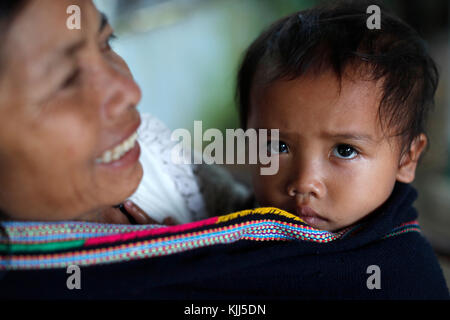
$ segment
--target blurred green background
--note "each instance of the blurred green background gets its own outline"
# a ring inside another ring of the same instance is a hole
[[[326,1],[302,0],[95,0],[96,5],[107,14],[118,37],[111,46],[125,59],[143,92],[143,98],[139,108],[141,112],[149,112],[159,118],[171,129],[184,128],[193,131],[193,120],[203,120],[203,130],[210,128],[234,128],[239,125],[234,95],[236,73],[244,51],[262,30],[281,17]],[[450,277],[450,101],[449,60],[449,0],[424,1],[420,0],[386,0],[385,4],[422,34],[429,45],[430,51],[438,66],[441,77],[436,99],[436,108],[429,122],[429,133],[431,145],[419,168],[415,185],[420,193],[416,205],[420,212],[420,222],[424,232],[439,255],[448,280]],[[248,183],[245,168],[231,168],[231,172],[240,180]]]

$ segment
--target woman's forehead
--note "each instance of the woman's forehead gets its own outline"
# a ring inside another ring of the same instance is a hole
[[[64,54],[64,50],[85,38],[91,33],[97,31],[101,19],[98,11],[90,0],[80,0],[76,1],[70,0],[42,0],[38,1],[30,1],[13,21],[6,35],[4,46],[3,45],[5,59],[12,58],[15,60],[23,60],[25,64],[31,59],[34,65],[39,63],[44,64],[58,58],[58,55]],[[67,22],[72,13],[67,13],[67,8],[74,4],[78,5],[80,9],[80,29],[68,29]]]

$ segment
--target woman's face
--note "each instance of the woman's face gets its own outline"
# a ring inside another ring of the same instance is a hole
[[[41,220],[78,219],[121,201],[134,192],[142,177],[142,168],[139,162],[139,145],[128,138],[135,133],[140,123],[140,117],[136,107],[141,97],[141,93],[126,64],[108,45],[112,30],[90,0],[42,0],[29,2],[14,19],[2,41],[0,76],[0,204],[0,210],[12,219]],[[66,21],[72,15],[65,12],[72,3],[81,8],[81,28],[71,30],[66,27]],[[114,161],[105,157],[100,161],[108,150],[120,158]],[[128,139],[125,150],[113,149]]]

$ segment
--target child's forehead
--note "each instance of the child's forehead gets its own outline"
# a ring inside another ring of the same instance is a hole
[[[305,88],[306,90],[299,92],[299,98],[306,95],[310,91],[315,93],[318,91],[330,98],[346,98],[350,95],[357,95],[366,93],[370,91],[374,93],[373,97],[379,104],[383,91],[383,78],[373,79],[370,67],[348,67],[343,70],[342,74],[338,77],[337,73],[330,69],[325,70],[317,73],[312,69],[306,73],[300,76],[290,75],[273,79],[266,75],[261,71],[257,71],[252,84],[252,96],[253,98],[265,93],[270,89],[276,88],[279,89],[285,89],[289,87]]]
[[[255,85],[252,90],[251,99],[251,104],[256,107],[255,111],[258,112],[259,106],[267,107],[269,105],[275,113],[291,111],[298,113],[320,113],[326,111],[326,115],[335,117],[344,113],[348,116],[360,112],[369,112],[377,115],[382,95],[382,91],[378,82],[347,77],[343,77],[339,80],[333,73],[327,73],[316,75],[291,79],[281,79],[262,85]],[[289,110],[292,108],[296,110]]]
[[[348,74],[344,75],[340,80],[331,72],[292,79],[282,79],[263,85],[255,86],[252,91],[249,118],[249,125],[256,124],[260,127],[277,128],[286,132],[320,132],[325,134],[330,133],[349,132],[360,133],[359,136],[370,135],[376,140],[386,138],[381,129],[379,118],[379,108],[382,95],[382,82],[370,80]]]

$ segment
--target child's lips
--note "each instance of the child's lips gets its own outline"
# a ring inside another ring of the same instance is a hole
[[[296,211],[297,216],[298,216],[304,221],[308,224],[312,226],[318,226],[323,224],[323,223],[328,221],[329,220],[321,216],[315,211],[311,208],[307,206],[297,206]]]

